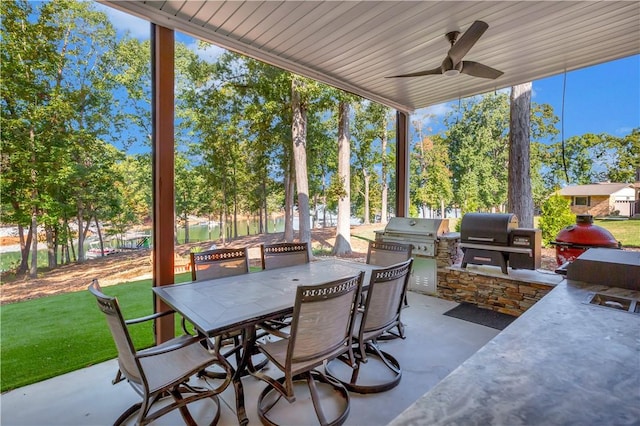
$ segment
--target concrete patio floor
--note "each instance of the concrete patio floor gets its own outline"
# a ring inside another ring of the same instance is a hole
[[[395,388],[382,393],[365,395],[351,394],[351,410],[345,425],[385,425],[389,422],[499,333],[498,330],[442,315],[459,304],[417,293],[408,292],[409,307],[403,310],[402,316],[407,336],[405,340],[396,339],[380,343],[381,348],[395,357],[403,368],[401,383]],[[125,381],[112,386],[111,382],[117,370],[116,359],[8,392],[0,396],[0,424],[7,426],[29,425],[36,426],[92,426],[112,424],[124,410],[141,399]],[[247,414],[250,424],[260,424],[257,413],[256,399],[266,384],[252,377],[245,377],[243,381]],[[235,413],[235,396],[232,386],[221,394],[220,400],[221,412],[220,425],[233,425],[238,423]],[[203,402],[191,409],[196,419],[208,422],[206,414],[211,412],[212,403]],[[183,423],[178,413],[171,413],[152,424],[159,425],[178,425]],[[290,409],[294,425],[315,424],[313,419]],[[277,375],[277,369],[272,367],[267,372],[272,375]],[[207,385],[202,379],[197,384]]]

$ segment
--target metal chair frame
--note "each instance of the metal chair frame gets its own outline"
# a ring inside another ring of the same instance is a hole
[[[220,415],[220,407],[217,395],[227,387],[231,380],[231,367],[219,354],[209,352],[203,344],[206,339],[192,336],[181,336],[151,348],[140,351],[136,351],[127,326],[153,320],[174,312],[167,311],[132,320],[124,321],[117,299],[104,294],[97,280],[93,280],[87,290],[96,298],[99,309],[104,313],[118,352],[119,371],[113,382],[115,384],[126,379],[135,391],[142,397],[142,401],[133,405],[119,416],[114,425],[120,425],[138,411],[136,424],[145,425],[178,408],[185,423],[189,425],[196,424],[186,405],[207,398],[212,399],[216,407],[212,424],[217,423]],[[227,372],[227,379],[216,389],[197,387],[188,383],[191,377],[203,369],[214,364],[221,365]],[[169,396],[173,397],[173,402],[154,411],[150,411],[154,404]]]
[[[309,245],[306,241],[299,243],[287,243],[265,244],[261,245],[261,253],[262,269],[271,269],[296,265],[304,263],[309,263],[310,259],[309,250]]]
[[[407,260],[412,257],[412,245],[392,242],[370,241],[367,254],[366,263],[378,266],[387,267]]]
[[[367,254],[366,263],[378,266],[385,267],[406,261],[412,258],[412,245],[392,242],[370,241]],[[404,325],[401,321],[398,326],[398,334],[391,332],[380,338],[380,340],[388,340],[398,338],[405,338],[404,329]],[[404,302],[404,306],[407,307],[409,303],[405,295]]]
[[[350,359],[341,357],[327,364],[325,369],[326,373],[340,381],[348,390],[360,393],[372,393],[381,392],[395,387],[400,381],[402,373],[399,363],[395,358],[378,347],[377,340],[387,332],[400,324],[400,315],[402,308],[403,300],[407,290],[408,281],[413,259],[381,269],[373,271],[369,285],[364,306],[359,309],[356,320],[356,329],[354,333],[356,362],[354,367]],[[369,357],[377,357],[394,375],[392,379],[385,382],[372,384],[363,384],[358,382],[359,374],[367,363]],[[352,370],[348,379],[331,367],[334,362],[343,362],[350,366]]]
[[[258,398],[258,413],[263,424],[273,425],[278,424],[268,414],[283,397],[290,403],[295,403],[294,382],[305,381],[309,388],[316,416],[322,425],[340,425],[345,421],[349,413],[350,401],[347,390],[337,381],[314,369],[327,361],[343,354],[349,359],[355,360],[352,341],[356,305],[361,291],[364,272],[354,276],[320,285],[298,287],[289,338],[274,341],[257,342],[258,347],[276,367],[284,373],[284,377],[275,379],[263,373],[252,373],[256,377],[268,383]],[[342,404],[341,411],[332,419],[328,419],[323,409],[323,405],[317,389],[318,382],[330,386],[333,390],[332,394],[340,397]]]
[[[249,272],[249,260],[247,248],[224,248],[205,251],[197,253],[190,253],[192,281],[199,281],[243,274]]]

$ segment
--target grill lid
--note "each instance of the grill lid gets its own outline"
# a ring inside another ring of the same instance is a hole
[[[449,223],[448,219],[409,218],[405,217],[392,217],[389,221],[384,231],[384,235],[402,235],[408,238],[412,237],[417,238],[430,238],[435,239],[441,235],[449,232]]]
[[[620,244],[608,230],[599,226],[593,224],[593,215],[576,215],[576,225],[569,226],[561,230],[556,237],[556,240],[550,243],[560,246],[593,247],[616,248],[620,248]]]
[[[462,218],[460,231],[461,233],[461,241],[467,243],[489,244],[498,245],[509,245],[509,234],[511,230],[518,227],[518,217],[510,213],[505,214],[493,213],[467,213]]]

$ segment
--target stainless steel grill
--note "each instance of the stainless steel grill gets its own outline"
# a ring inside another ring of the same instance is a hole
[[[413,245],[413,249],[412,254],[421,256],[435,257],[437,252],[437,247],[438,237],[445,233],[449,233],[448,224],[448,219],[435,219],[415,218],[395,217],[390,219],[384,231],[377,231],[377,239],[387,242],[396,242]]]
[[[449,219],[436,219],[396,217],[390,219],[384,231],[376,231],[376,240],[380,241],[412,244],[412,254],[414,259],[412,272],[409,283],[409,289],[428,294],[436,294],[437,280],[437,266],[436,259],[438,248],[438,238],[442,235],[449,232]]]

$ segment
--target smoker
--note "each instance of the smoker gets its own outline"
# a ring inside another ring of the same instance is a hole
[[[439,236],[449,232],[448,219],[409,218],[405,217],[395,217],[390,219],[387,225],[383,231],[376,231],[376,241],[393,242],[412,245],[412,255],[414,259],[409,285],[409,289],[428,294],[437,294],[437,264],[436,259],[438,248]]]
[[[466,268],[467,264],[473,264],[499,266],[504,274],[508,274],[507,269],[508,265],[513,269],[527,269],[534,270],[541,267],[541,233],[540,229],[518,228],[518,217],[511,213],[502,214],[490,213],[466,213],[462,219],[461,224],[461,242],[460,247],[464,254],[461,267]]]

